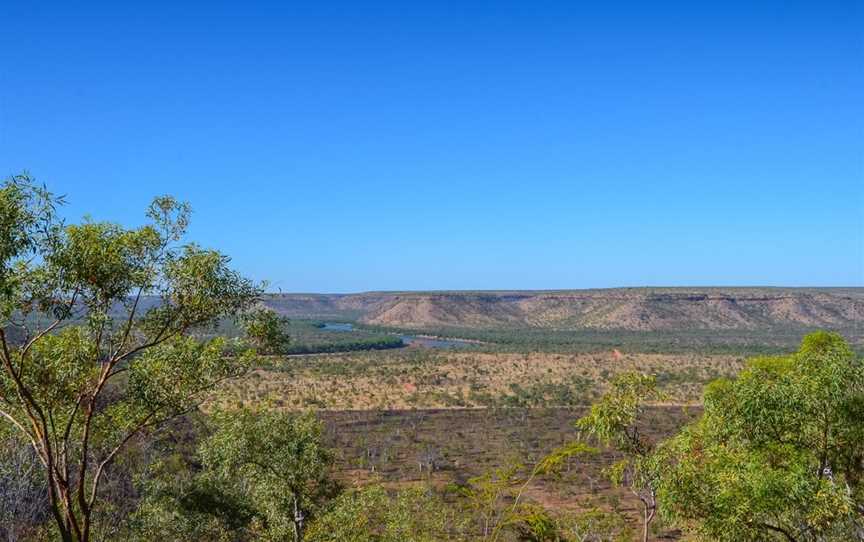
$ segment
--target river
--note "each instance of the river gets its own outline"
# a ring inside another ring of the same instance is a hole
[[[475,344],[473,341],[450,338],[444,338],[421,335],[403,334],[399,334],[399,336],[405,346],[414,346],[428,348],[462,348]],[[346,332],[354,330],[354,325],[350,323],[329,322],[325,322],[321,329],[336,332]]]

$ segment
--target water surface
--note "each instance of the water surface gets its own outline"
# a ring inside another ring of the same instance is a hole
[[[400,334],[400,338],[404,345],[438,349],[467,347],[473,343],[469,341],[459,339],[432,337],[408,334]],[[355,330],[354,325],[350,323],[332,322],[324,322],[321,328],[326,331],[339,332],[347,332]],[[379,333],[374,331],[370,331],[370,333]]]

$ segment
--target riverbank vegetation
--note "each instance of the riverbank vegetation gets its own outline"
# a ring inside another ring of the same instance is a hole
[[[527,328],[491,329],[456,327],[424,328],[421,332],[434,336],[470,340],[479,343],[476,348],[483,351],[494,352],[594,353],[617,349],[630,352],[649,354],[684,354],[688,353],[749,356],[764,354],[780,354],[792,352],[806,334],[817,330],[813,328],[795,327],[767,328],[762,329],[638,331],[610,329],[606,330],[593,329],[560,330],[541,328]],[[358,329],[384,333],[417,334],[419,330],[357,324]],[[846,337],[858,353],[864,353],[864,335],[854,330],[847,330]]]
[[[304,355],[392,349],[406,346],[398,334],[377,332],[354,328],[351,324],[329,323],[315,320],[291,319],[282,316],[270,309],[258,307],[253,311],[258,328],[248,329],[248,324],[241,321],[239,326],[229,319],[221,321],[215,328],[207,330],[205,335],[209,337],[223,336],[228,337],[250,337],[257,352],[266,355]],[[333,325],[338,326],[336,331],[329,327]]]

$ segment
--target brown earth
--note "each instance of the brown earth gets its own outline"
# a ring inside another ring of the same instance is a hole
[[[526,476],[533,465],[555,448],[578,437],[573,422],[586,412],[586,408],[532,409],[513,409],[334,411],[321,411],[317,414],[325,426],[325,437],[329,445],[338,451],[337,476],[349,486],[379,481],[390,487],[405,487],[411,485],[431,485],[441,490],[451,484],[463,484],[472,477],[515,463],[524,465],[521,475]],[[621,514],[635,531],[639,527],[640,506],[636,498],[624,488],[612,486],[603,470],[621,457],[605,448],[600,454],[570,459],[559,476],[538,476],[526,489],[525,496],[555,514],[584,511],[595,507]],[[649,407],[640,420],[641,433],[654,442],[669,437],[700,414],[701,408]],[[664,528],[657,521],[650,540],[679,540],[679,533]]]
[[[663,331],[686,330],[757,330],[777,328],[827,328],[841,330],[856,330],[864,320],[864,288],[621,288],[600,290],[455,292],[379,292],[339,295],[299,294],[281,294],[268,297],[267,304],[282,313],[295,318],[339,318],[357,320],[365,324],[409,329],[462,328],[498,329],[538,328],[562,330],[592,329],[597,330]]]

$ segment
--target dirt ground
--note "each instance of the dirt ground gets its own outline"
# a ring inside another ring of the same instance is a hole
[[[501,408],[391,411],[323,411],[318,414],[326,426],[326,440],[338,451],[337,474],[348,486],[379,481],[390,487],[402,487],[412,484],[430,484],[441,490],[454,484],[458,485],[491,469],[516,462],[524,466],[523,475],[553,449],[577,437],[573,422],[585,412],[586,408],[529,409]],[[638,500],[625,489],[613,487],[602,471],[619,457],[607,450],[595,455],[571,460],[560,476],[535,478],[524,494],[550,511],[580,511],[596,507],[621,513],[634,528],[638,525],[640,510]],[[649,439],[660,440],[671,435],[702,412],[699,408],[665,406],[650,408],[640,423]],[[658,523],[653,539],[677,539],[677,532],[664,530]]]

